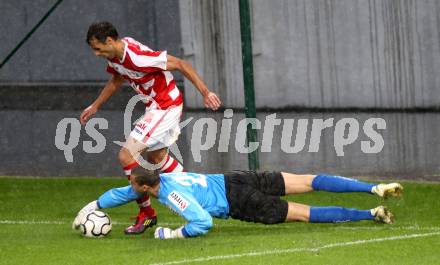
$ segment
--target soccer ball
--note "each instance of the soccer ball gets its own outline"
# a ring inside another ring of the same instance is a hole
[[[94,211],[85,215],[82,219],[80,223],[80,230],[85,237],[103,237],[109,234],[111,230],[112,226],[111,220],[108,214],[100,211]]]

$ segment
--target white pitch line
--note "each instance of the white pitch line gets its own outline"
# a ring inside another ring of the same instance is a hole
[[[66,224],[66,222],[58,221],[44,221],[26,220],[0,220],[0,224],[11,224],[30,225],[62,225]]]
[[[277,254],[281,254],[301,252],[316,252],[325,249],[348,246],[358,245],[381,242],[408,239],[426,237],[435,236],[439,236],[440,232],[435,232],[431,233],[417,234],[412,234],[399,236],[379,238],[374,239],[353,241],[349,242],[335,243],[324,245],[320,247],[312,248],[302,248],[280,249],[258,252],[252,252],[237,254],[224,255],[203,257],[199,258],[191,259],[186,259],[167,262],[161,263],[152,263],[149,265],[165,265],[180,264],[189,263],[210,261],[215,260],[222,260],[239,258],[246,257],[261,256]]]
[[[15,225],[64,225],[69,224],[72,222],[65,221],[61,221],[43,220],[0,220],[0,224]],[[113,224],[118,225],[122,225],[133,224],[131,223],[117,222],[113,222]]]
[[[386,227],[380,226],[342,226],[338,227],[335,227],[332,229],[337,230],[373,230],[377,231],[384,230],[384,231],[389,230],[413,230],[417,231],[430,230],[440,230],[440,226],[425,226],[427,227],[419,226],[384,226]]]
[[[339,226],[329,227],[325,229],[342,230],[373,230],[377,231],[384,230],[382,231],[393,230],[420,231],[424,231],[428,230],[431,231],[440,230],[440,226],[393,226],[384,226]],[[15,225],[62,225],[71,224],[71,221],[39,220],[0,220],[0,224]],[[252,227],[252,229],[260,228],[265,229],[268,227],[264,225],[250,225],[246,224],[242,225],[238,224],[222,223],[217,223],[219,224],[214,224],[214,228],[229,227],[234,227],[241,228]],[[159,222],[158,225],[165,226],[180,226],[184,223],[173,223]],[[129,225],[133,222],[123,222],[113,221],[113,225]],[[282,229],[290,229],[286,226],[271,226],[271,229],[277,228]]]

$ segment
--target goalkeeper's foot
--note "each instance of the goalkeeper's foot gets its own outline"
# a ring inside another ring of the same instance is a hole
[[[373,187],[372,189],[372,193],[377,195],[383,198],[394,197],[401,197],[401,196],[403,192],[403,188],[401,184],[397,183],[392,183],[388,184],[379,184]]]
[[[152,216],[149,216],[145,214],[145,213],[141,211],[138,215],[134,224],[125,229],[125,231],[124,231],[126,235],[133,235],[140,234],[144,233],[147,228],[152,227],[157,224],[157,219],[156,215]]]
[[[79,229],[82,218],[87,214],[94,211],[99,209],[98,205],[96,200],[91,202],[85,206],[79,211],[72,224],[72,229],[77,230],[75,229]]]
[[[375,208],[370,210],[372,215],[375,217],[375,221],[381,223],[389,224],[393,224],[394,222],[394,216],[386,207],[382,206],[379,206]]]

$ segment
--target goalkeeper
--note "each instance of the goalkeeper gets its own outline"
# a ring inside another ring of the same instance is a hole
[[[188,223],[177,229],[173,230],[169,228],[157,227],[154,236],[158,239],[185,238],[206,234],[212,226],[212,217],[225,219],[229,217],[246,221],[267,224],[274,224],[292,221],[298,221],[318,223],[350,222],[364,220],[370,220],[389,224],[393,223],[393,216],[387,208],[382,206],[366,210],[352,209],[340,207],[316,207],[283,200],[279,196],[310,192],[317,190],[332,192],[362,192],[379,196],[384,198],[389,196],[399,197],[404,188],[398,183],[384,184],[371,184],[344,177],[323,175],[299,175],[282,172],[233,171],[225,174],[171,173],[160,174],[156,171],[151,171],[139,167],[132,171],[131,185],[125,187],[112,189],[104,193],[99,199],[88,204],[79,213],[74,222],[74,227],[78,227],[82,216],[88,212],[99,209],[119,206],[136,199],[146,194],[150,194],[184,218]]]

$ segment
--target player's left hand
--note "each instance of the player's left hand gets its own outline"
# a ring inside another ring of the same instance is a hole
[[[209,108],[215,111],[216,110],[221,106],[221,102],[217,95],[215,93],[211,92],[210,92],[205,96],[204,97],[204,103],[206,108]]]

